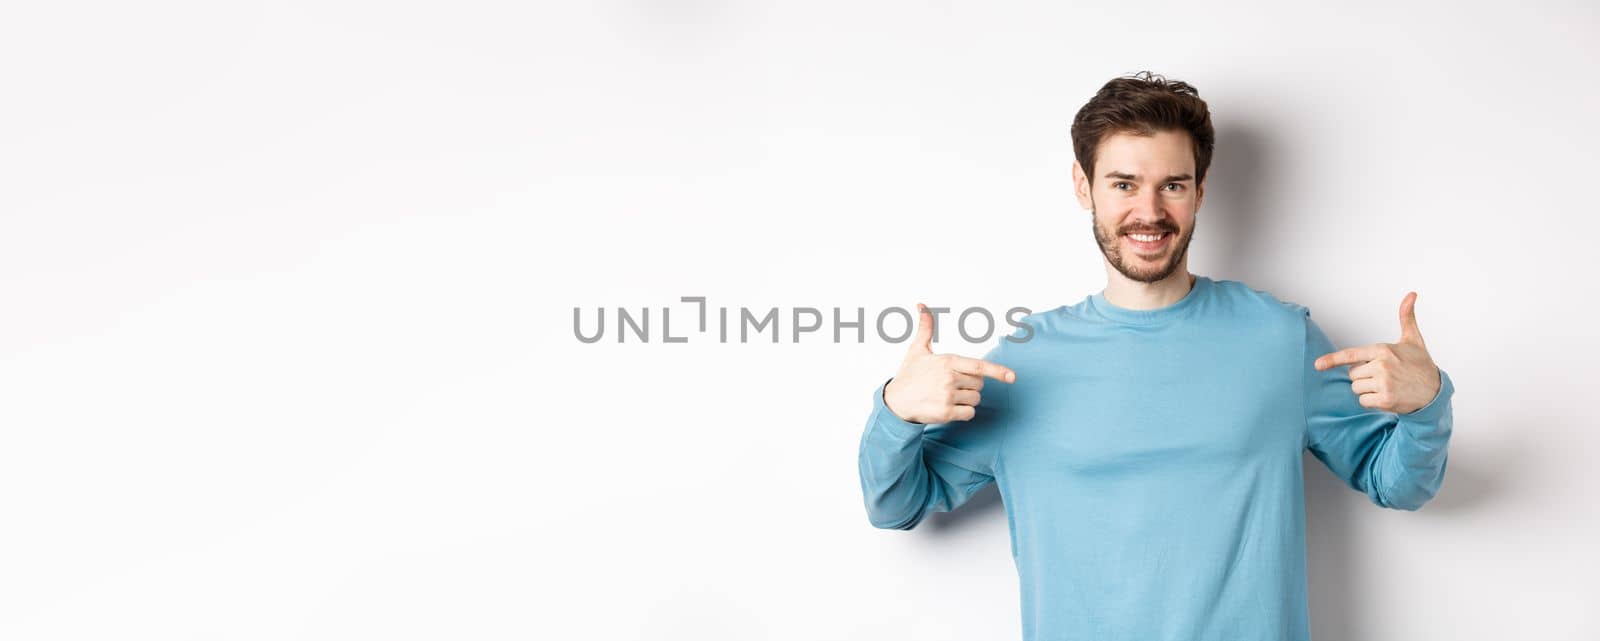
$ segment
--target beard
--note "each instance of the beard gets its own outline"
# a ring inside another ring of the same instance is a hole
[[[1194,224],[1180,236],[1177,227],[1169,221],[1162,221],[1149,225],[1132,225],[1116,231],[1103,229],[1096,218],[1091,213],[1091,223],[1097,243],[1109,263],[1119,272],[1131,280],[1147,283],[1157,282],[1170,276],[1183,260],[1195,229]],[[1167,258],[1151,266],[1148,261],[1135,255],[1123,256],[1120,238],[1127,233],[1158,232],[1170,232],[1173,237],[1166,250]]]

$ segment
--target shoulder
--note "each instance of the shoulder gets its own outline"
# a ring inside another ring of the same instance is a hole
[[[1311,314],[1308,307],[1297,302],[1283,298],[1269,291],[1253,287],[1241,281],[1224,279],[1212,281],[1217,294],[1216,299],[1238,313],[1261,316],[1293,323],[1301,323]]]
[[[1311,339],[1317,331],[1308,306],[1236,280],[1217,280],[1213,282],[1218,306],[1224,309],[1231,322],[1274,337],[1288,344],[1302,344]]]
[[[1102,322],[1088,311],[1088,297],[1081,301],[1040,311],[1022,310],[1026,313],[1009,314],[1002,320],[1003,336],[998,345],[1006,349],[1030,350],[1058,340],[1065,336],[1081,334]]]
[[[996,344],[995,351],[1004,350],[1032,343],[1043,335],[1058,331],[1061,323],[1060,315],[1063,308],[1059,307],[1054,309],[1035,312],[1024,308],[1016,308],[1005,314],[1001,320],[1001,329],[998,333],[1001,337]]]
[[[1070,304],[1044,310],[1034,311],[1023,308],[1016,308],[997,317],[997,337],[983,359],[1015,368],[1027,362],[1048,359],[1048,355],[1069,343],[1068,337],[1084,333],[1078,326],[1083,320]]]
[[[1237,319],[1264,337],[1269,336],[1274,340],[1264,342],[1292,350],[1298,348],[1303,355],[1308,349],[1320,349],[1328,341],[1311,317],[1311,311],[1308,306],[1279,296],[1265,290],[1252,287],[1245,283],[1231,280],[1214,280],[1218,294],[1216,298],[1233,307]]]

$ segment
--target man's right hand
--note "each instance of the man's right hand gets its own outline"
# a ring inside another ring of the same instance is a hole
[[[947,354],[932,354],[933,315],[925,306],[918,303],[920,317],[917,332],[897,374],[884,388],[884,402],[891,412],[903,420],[924,424],[973,419],[985,376],[1011,384],[1017,375],[1008,368],[988,361]]]

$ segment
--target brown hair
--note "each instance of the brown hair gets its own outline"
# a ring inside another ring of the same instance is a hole
[[[1147,70],[1108,81],[1077,113],[1071,126],[1071,135],[1076,157],[1092,183],[1096,149],[1105,138],[1117,132],[1148,136],[1158,131],[1176,130],[1188,132],[1193,142],[1197,184],[1203,181],[1211,160],[1215,136],[1207,105],[1194,87],[1182,81],[1170,80]]]

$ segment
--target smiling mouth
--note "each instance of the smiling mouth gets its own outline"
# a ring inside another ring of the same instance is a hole
[[[1123,235],[1138,253],[1154,253],[1163,250],[1167,245],[1172,235],[1171,232],[1162,231],[1150,233],[1127,233]]]

